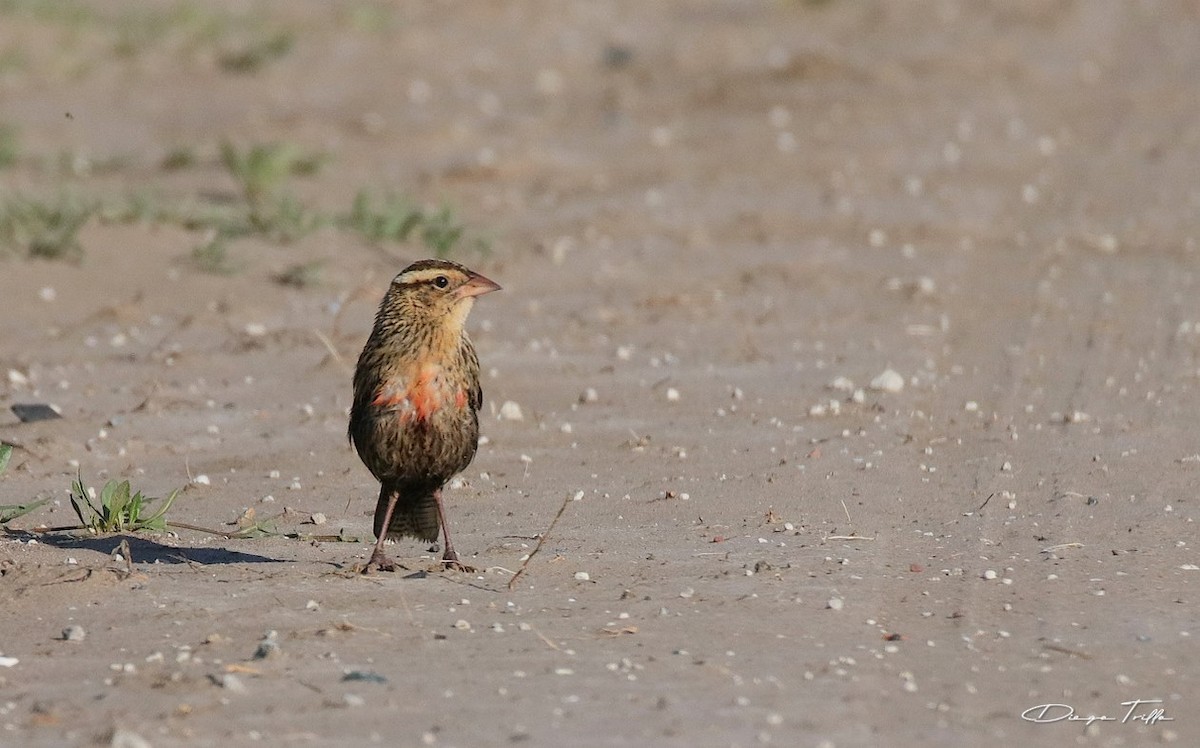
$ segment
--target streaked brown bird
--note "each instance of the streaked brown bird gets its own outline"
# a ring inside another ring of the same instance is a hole
[[[383,551],[385,539],[409,536],[436,543],[440,526],[444,539],[443,563],[454,569],[471,570],[459,560],[451,542],[441,496],[443,484],[469,464],[477,451],[479,429],[477,413],[482,404],[478,357],[464,327],[476,297],[499,289],[500,285],[458,264],[442,260],[421,260],[408,266],[394,278],[379,307],[371,333],[359,357],[354,376],[354,394],[348,434],[364,464],[382,485],[373,521],[377,542],[365,570],[395,571],[396,565]]]

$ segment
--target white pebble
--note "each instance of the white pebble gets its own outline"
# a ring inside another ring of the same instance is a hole
[[[15,386],[24,386],[28,384],[28,379],[24,374],[19,371],[11,368],[7,373],[9,384]]]
[[[468,631],[471,629],[471,624],[464,619],[459,619],[454,623],[454,628],[459,630]]]
[[[589,581],[590,577],[589,573],[585,571],[579,571],[574,574],[574,579],[578,581]]]
[[[689,587],[679,592],[679,597],[686,599],[689,599],[693,597],[695,593],[694,588]]]
[[[588,386],[580,395],[579,398],[579,403],[593,403],[598,401],[598,393],[596,389]]]
[[[318,512],[311,515],[311,520],[314,525],[323,525],[327,522],[327,518],[325,514]]]
[[[82,641],[86,638],[86,631],[82,626],[76,625],[72,625],[65,628],[62,632],[62,640],[75,642]]]
[[[266,326],[261,323],[250,323],[245,326],[244,330],[246,334],[252,337],[260,337],[266,334],[267,330]]]
[[[846,392],[852,392],[855,388],[853,381],[844,376],[839,376],[828,383],[827,387],[834,390]]]
[[[501,406],[499,412],[499,417],[501,420],[522,421],[524,417],[520,406],[515,402],[507,399]]]
[[[982,576],[986,580],[993,580],[998,577],[998,573],[994,570],[989,569],[984,571]]]
[[[11,668],[19,663],[19,659],[14,657],[0,656],[0,667]]]
[[[828,599],[826,608],[835,611],[841,611],[844,607],[844,600],[841,598],[836,597]]]
[[[885,370],[873,379],[870,383],[871,389],[885,392],[894,393],[902,391],[905,383],[903,378],[899,373],[890,368]]]
[[[666,397],[668,401],[672,402],[676,402],[680,400],[680,394],[678,390],[674,388],[668,388],[666,391]]]
[[[209,477],[205,474],[200,474],[193,477],[192,483],[196,485],[205,485],[203,486],[211,485],[211,481]]]

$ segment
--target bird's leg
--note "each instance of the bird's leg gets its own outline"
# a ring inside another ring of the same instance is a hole
[[[387,492],[387,502],[382,523],[381,522],[376,544],[370,559],[362,571],[365,575],[373,570],[394,572],[396,568],[395,562],[386,555],[383,550],[388,530],[399,496],[399,492],[395,490],[390,490],[385,487],[380,490]]]
[[[439,521],[442,527],[445,547],[443,555],[443,563],[446,568],[450,568],[465,572],[475,572],[474,568],[461,562],[456,553],[451,542],[443,508],[443,504],[440,489],[434,491],[434,497],[437,509]]]

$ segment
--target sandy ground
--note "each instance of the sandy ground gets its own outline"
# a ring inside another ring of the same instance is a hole
[[[1,174],[6,190],[48,194],[65,185],[104,195],[151,186],[175,197],[237,194],[213,155],[219,142],[289,141],[330,156],[322,171],[293,185],[307,203],[337,209],[367,185],[453,206],[469,227],[492,237],[492,252],[454,255],[505,286],[478,304],[470,322],[485,375],[484,446],[447,501],[458,548],[483,572],[443,573],[417,542],[391,548],[410,571],[361,578],[351,571],[369,552],[375,485],[344,439],[352,362],[389,277],[427,251],[418,245],[375,247],[349,232],[324,229],[289,246],[251,237],[233,243],[234,275],[204,274],[188,261],[202,235],[172,225],[87,223],[81,263],[0,258],[0,370],[0,439],[19,445],[0,483],[0,504],[54,497],[0,540],[1,653],[0,745],[336,745],[531,746],[1200,745],[1196,546],[1200,325],[1195,264],[1200,192],[1200,15],[1185,2],[580,2],[396,4],[263,3],[255,21],[292,30],[294,49],[253,74],[224,71],[211,48],[168,40],[121,57],[105,24],[75,26],[31,12],[0,16],[0,48],[25,50],[27,64],[0,72],[0,118],[18,128],[26,156]],[[78,469],[93,486],[120,477],[155,496],[186,485],[169,516],[177,522],[226,529],[248,508],[290,536],[231,539],[186,530],[93,537],[17,532],[74,521],[65,492]],[[325,260],[320,284],[296,290],[271,280],[291,263]],[[51,401],[64,419],[20,425],[8,405]],[[158,162],[183,143],[207,154],[195,168],[163,173]],[[61,177],[36,160],[66,151],[86,167]],[[513,589],[507,584],[568,498],[564,513]],[[520,405],[522,420],[498,417],[506,400]],[[111,557],[126,540],[133,566]]]

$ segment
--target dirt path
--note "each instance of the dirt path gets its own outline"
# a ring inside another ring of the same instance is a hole
[[[1,655],[0,745],[267,745],[604,746],[1197,744],[1196,503],[1200,308],[1196,287],[1199,18],[1187,3],[998,3],[684,2],[264,4],[250,16],[217,4],[142,17],[80,2],[78,17],[33,1],[0,11],[0,121],[17,133],[14,159],[0,172],[5,200],[73,191],[106,204],[80,228],[78,262],[26,258],[19,241],[1,251],[0,405],[50,401],[65,418],[26,425],[0,415],[0,439],[19,446],[0,482],[0,505],[54,498],[11,530],[70,524],[69,483],[126,479],[153,496],[184,486],[170,519],[229,531],[248,508],[282,535],[233,540],[191,531],[80,538],[15,532],[0,540]],[[485,372],[485,443],[461,483],[446,491],[457,545],[484,572],[443,574],[416,543],[393,548],[408,572],[363,578],[351,570],[368,556],[375,486],[345,441],[349,370],[387,280],[437,238],[416,231],[407,243],[370,242],[346,212],[358,190],[395,191],[468,230],[451,254],[505,286],[479,303],[470,324]],[[285,180],[301,216],[268,211],[225,242],[218,220],[250,197],[220,157],[222,144],[287,143],[324,159]],[[513,590],[507,584],[567,498],[574,499]],[[316,281],[283,285],[279,274],[308,267]],[[520,420],[499,417],[505,401],[519,405]],[[133,564],[111,557],[124,539]]]

